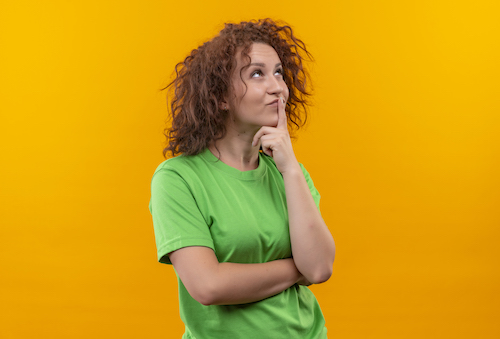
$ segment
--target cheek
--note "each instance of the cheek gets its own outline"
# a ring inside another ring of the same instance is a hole
[[[252,101],[258,102],[262,101],[264,97],[265,97],[267,92],[266,91],[263,87],[255,86],[250,87],[249,85],[245,98],[248,102],[254,102]]]

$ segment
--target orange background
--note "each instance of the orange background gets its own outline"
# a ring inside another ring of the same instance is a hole
[[[158,90],[167,83],[175,65],[190,51],[219,30],[223,22],[265,17],[280,18],[290,23],[317,59],[311,68],[316,87],[311,122],[296,142],[296,153],[312,175],[322,195],[322,211],[337,243],[337,257],[331,281],[313,288],[324,311],[331,338],[500,338],[500,226],[500,96],[498,82],[500,78],[500,6],[498,1],[304,1],[236,3],[232,1],[84,1],[17,1],[0,3],[0,144],[1,152],[0,181],[0,338],[179,338],[184,328],[178,316],[176,283],[172,267],[157,264],[152,225],[148,209],[150,179],[156,166],[162,161],[163,125],[166,115],[165,95]]]

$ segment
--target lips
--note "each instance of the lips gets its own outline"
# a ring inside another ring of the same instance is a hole
[[[277,105],[279,100],[280,99],[276,99],[271,102],[266,105]]]

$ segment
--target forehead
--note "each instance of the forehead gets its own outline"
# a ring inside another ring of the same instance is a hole
[[[270,66],[274,67],[276,64],[281,62],[279,57],[277,53],[274,48],[267,44],[263,43],[253,43],[250,48],[248,55],[251,58],[250,63],[260,63]],[[249,64],[248,63],[249,60],[242,55],[243,48],[241,46],[236,52],[237,69]]]

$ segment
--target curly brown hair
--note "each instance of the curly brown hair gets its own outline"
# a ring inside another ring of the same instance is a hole
[[[169,89],[171,126],[164,129],[168,144],[163,151],[164,158],[169,152],[173,156],[180,154],[193,155],[198,154],[213,142],[224,137],[226,133],[226,123],[228,112],[222,109],[221,104],[231,91],[231,76],[236,64],[235,58],[236,50],[241,47],[241,56],[250,62],[249,52],[253,43],[265,43],[274,48],[280,58],[284,71],[283,78],[289,90],[289,96],[285,109],[287,114],[289,127],[296,130],[305,124],[307,117],[308,98],[311,94],[308,72],[303,65],[304,60],[312,60],[312,57],[301,40],[295,37],[291,27],[284,23],[278,23],[270,19],[261,19],[237,24],[227,23],[217,36],[192,51],[183,62],[178,63],[175,68],[175,79],[163,89]]]

